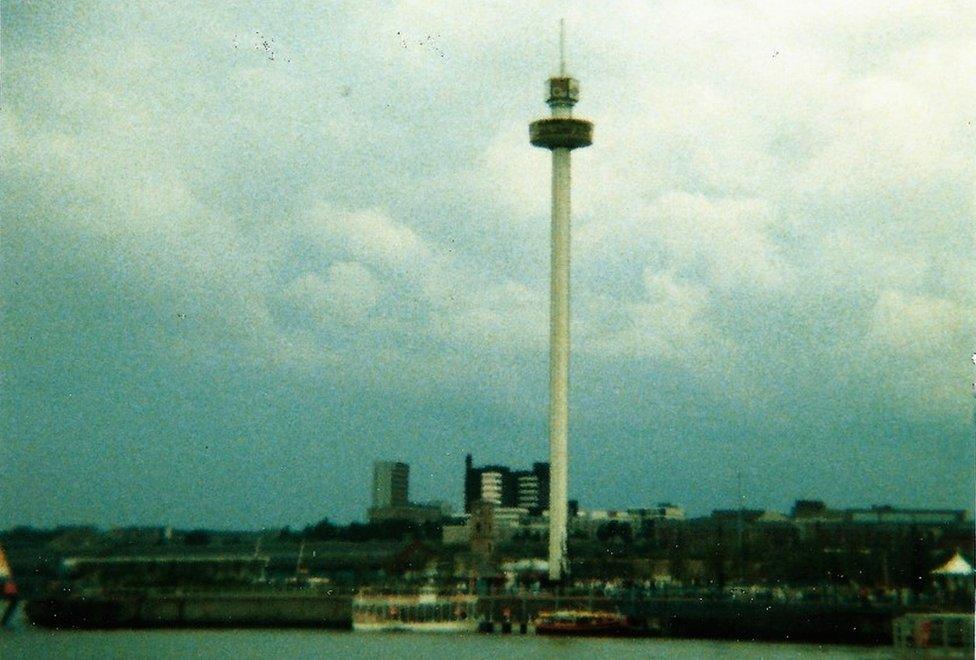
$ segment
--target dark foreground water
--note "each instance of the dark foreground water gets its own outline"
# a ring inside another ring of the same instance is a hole
[[[478,635],[384,634],[298,630],[185,630],[76,632],[72,631],[49,631],[18,624],[13,629],[0,631],[0,658],[7,660],[18,658],[124,659],[135,658],[378,658],[447,658],[453,660],[472,658],[777,658],[892,658],[892,649],[684,640],[644,639],[555,639],[531,636]]]

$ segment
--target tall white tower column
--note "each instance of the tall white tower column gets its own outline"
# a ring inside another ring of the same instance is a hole
[[[568,502],[568,410],[570,335],[570,224],[571,150],[591,145],[593,123],[572,117],[572,108],[579,98],[578,81],[565,75],[562,61],[560,75],[549,79],[547,102],[553,112],[551,117],[533,122],[530,126],[531,144],[552,150],[551,300],[550,317],[550,403],[549,420],[550,454],[549,553],[549,576],[552,581],[561,581],[566,574],[568,565],[566,553]]]

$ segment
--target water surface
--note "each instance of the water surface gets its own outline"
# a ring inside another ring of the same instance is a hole
[[[3,659],[30,658],[128,659],[133,658],[310,658],[449,658],[453,660],[472,658],[867,658],[892,658],[891,648],[876,648],[660,639],[556,639],[532,636],[486,635],[386,634],[304,630],[183,630],[117,631],[48,631],[21,623],[0,633],[0,655]]]

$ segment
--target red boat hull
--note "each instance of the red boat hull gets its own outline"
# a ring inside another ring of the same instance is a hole
[[[535,634],[551,636],[609,637],[630,637],[639,635],[637,630],[627,624],[609,624],[605,625],[570,626],[552,625],[537,625]]]
[[[559,612],[561,613],[543,615],[536,622],[536,634],[554,636],[628,637],[641,634],[624,616],[612,613],[574,612]]]

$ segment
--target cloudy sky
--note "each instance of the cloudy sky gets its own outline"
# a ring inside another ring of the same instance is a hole
[[[577,113],[596,123],[594,147],[574,153],[573,332],[570,493],[586,506],[625,507],[671,500],[696,513],[735,505],[739,472],[746,505],[786,510],[795,498],[821,498],[838,507],[881,503],[972,508],[974,487],[973,352],[976,348],[976,53],[973,3],[684,3],[557,4],[479,2],[299,3],[33,3],[2,3],[2,410],[0,414],[0,525],[72,523],[255,527],[363,517],[373,459],[400,459],[411,463],[411,498],[461,500],[463,456],[519,466],[546,459],[549,156],[528,144],[527,123],[546,114],[543,83],[556,65],[556,21],[567,17],[570,67],[583,88]]]

